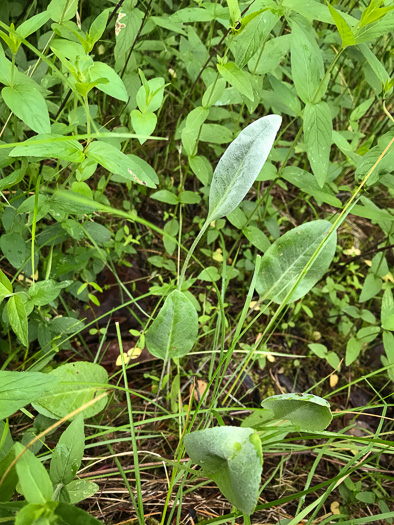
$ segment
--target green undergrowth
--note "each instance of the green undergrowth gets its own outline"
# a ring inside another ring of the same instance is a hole
[[[0,14],[0,522],[21,525],[233,523],[318,524],[393,523],[393,445],[394,317],[393,226],[394,160],[392,52],[393,6],[389,0],[300,1],[296,0],[213,1],[61,0],[4,0]]]

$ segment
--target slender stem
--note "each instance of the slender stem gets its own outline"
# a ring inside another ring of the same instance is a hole
[[[138,506],[135,509],[138,519],[140,525],[144,525],[144,518],[143,503],[141,487],[141,482],[139,466],[138,449],[134,425],[132,408],[125,363],[125,358],[123,350],[122,340],[120,330],[119,323],[115,322],[119,347],[122,358],[122,364],[123,376],[125,388],[127,404],[130,426],[130,430],[132,442],[136,485]]]
[[[183,265],[181,273],[178,284],[178,290],[180,290],[184,280],[187,267],[194,251],[198,243],[204,234],[208,227],[211,221],[209,217],[208,217],[200,231],[189,250]]]

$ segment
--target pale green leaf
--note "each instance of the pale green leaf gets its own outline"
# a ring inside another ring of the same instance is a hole
[[[277,132],[281,123],[281,117],[274,115],[269,115],[258,120],[247,126],[229,146],[219,161],[214,173],[210,189],[208,218],[210,222],[228,214],[238,206],[249,190],[262,168],[272,147]]]
[[[309,431],[322,431],[330,424],[332,417],[329,402],[311,394],[283,394],[270,397],[266,399],[262,402],[262,406],[272,412],[275,419],[288,420],[294,425],[302,430]]]
[[[73,481],[67,485],[67,489],[70,499],[70,503],[74,505],[92,496],[99,490],[99,486],[95,483],[87,480],[78,479]]]
[[[262,469],[262,451],[260,438],[256,431],[251,428],[244,428],[228,426],[223,426],[194,432],[185,436],[184,440],[186,451],[193,462],[199,464],[203,470],[203,474],[215,481],[224,496],[239,510],[250,515],[254,510],[258,498]]]

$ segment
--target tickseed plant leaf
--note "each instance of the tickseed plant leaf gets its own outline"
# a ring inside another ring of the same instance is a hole
[[[331,227],[331,222],[324,220],[317,220],[302,225],[289,231],[282,236],[265,252],[261,262],[260,271],[256,285],[256,290],[260,295],[277,303],[282,302],[315,251]],[[333,232],[321,251],[312,264],[290,298],[289,303],[293,302],[302,297],[317,283],[327,270],[334,256],[337,240],[336,232]]]
[[[303,122],[304,124],[304,134],[308,157],[314,174],[320,187],[323,188],[326,180],[328,169],[333,127],[332,122],[331,110],[326,102],[320,102],[316,104],[311,104],[307,103],[304,112]]]
[[[112,145],[101,141],[94,141],[89,146],[86,152],[86,156],[92,159],[100,164],[109,171],[115,174],[120,175],[126,179],[139,184],[152,188],[156,188],[157,177],[154,171],[144,160],[139,158],[134,155],[127,155],[122,152]]]
[[[95,384],[107,385],[108,379],[108,375],[105,369],[100,365],[87,362],[77,362],[63,365],[50,372],[47,376],[48,378],[57,377],[59,384],[55,391],[39,398],[33,405],[38,412],[48,417],[57,418],[61,418],[85,404],[93,399],[96,395],[98,388]],[[92,417],[104,409],[107,400],[104,398],[83,411],[83,415],[85,419]]]
[[[50,466],[50,476],[53,483],[66,485],[72,481],[80,466],[83,455],[85,445],[84,426],[83,417],[80,413],[63,433],[60,438],[53,453]]]
[[[46,502],[51,501],[53,490],[52,483],[48,474],[43,464],[30,450],[26,450],[16,463],[16,468],[21,488],[24,496],[29,503],[38,504],[45,504]],[[25,447],[19,443],[15,443],[15,451],[17,455],[24,451]]]
[[[198,331],[198,316],[195,308],[191,301],[179,290],[174,290],[166,299],[164,304],[156,318],[148,330],[146,336],[146,345],[150,353],[155,356],[166,361],[171,358],[179,358],[187,354],[192,348],[195,342]]]
[[[41,373],[34,372],[0,371],[0,420],[10,416],[20,409],[32,402],[51,390],[54,389],[58,382],[56,377]]]
[[[12,87],[4,87],[1,93],[4,101],[11,111],[28,126],[37,133],[50,133],[50,123],[48,111],[45,100],[39,91],[31,85],[23,84],[16,84]]]
[[[332,417],[329,402],[311,394],[294,394],[292,393],[273,396],[266,399],[262,402],[262,406],[272,412],[275,419],[288,420],[300,429],[307,431],[322,431],[330,424]]]
[[[262,469],[262,451],[260,438],[255,430],[251,428],[243,428],[228,426],[222,426],[194,432],[185,436],[184,440],[186,451],[193,462],[201,466],[204,474],[215,482],[225,497],[238,509],[247,514],[252,514],[257,502]]]
[[[225,216],[235,209],[243,199],[256,179],[264,164],[272,147],[277,132],[281,123],[281,117],[277,115],[269,115],[260,119],[246,127],[230,145],[221,158],[215,170],[210,188],[208,220],[210,222]]]

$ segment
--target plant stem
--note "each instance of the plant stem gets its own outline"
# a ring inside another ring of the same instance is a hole
[[[205,222],[204,224],[189,250],[183,265],[181,273],[178,284],[178,290],[181,290],[181,287],[184,280],[187,267],[191,257],[198,243],[204,234],[208,227],[210,223],[211,222],[209,217],[208,217]]]

